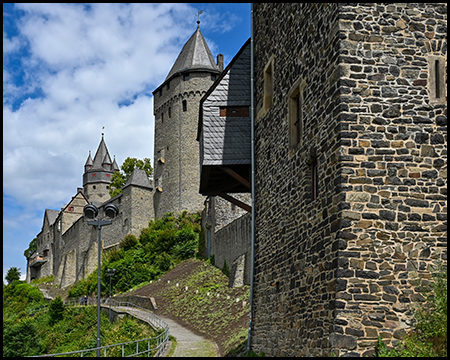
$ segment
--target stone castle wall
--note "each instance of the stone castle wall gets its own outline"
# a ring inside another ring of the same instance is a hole
[[[73,284],[95,270],[98,264],[98,232],[95,226],[86,224],[88,220],[83,216],[77,221],[65,232],[56,239],[58,246],[55,250],[57,261],[54,268],[55,278],[55,283],[62,287],[66,287]],[[98,217],[105,220],[104,207],[107,203],[113,203],[119,207],[119,214],[113,219],[111,225],[103,226],[101,231],[102,249],[106,249],[118,245],[126,235],[131,234],[138,236],[143,228],[147,227],[150,220],[154,218],[152,201],[153,193],[151,190],[142,188],[137,186],[129,186],[124,189],[123,193],[115,197],[100,207]]]
[[[256,140],[255,261],[252,349],[273,356],[365,355],[372,353],[378,335],[392,345],[403,337],[410,326],[409,304],[421,299],[417,287],[418,279],[430,279],[431,267],[446,261],[446,100],[439,102],[432,98],[430,63],[437,57],[446,63],[446,6],[442,4],[261,4],[254,4],[254,28],[256,112],[255,131]],[[303,123],[302,143],[296,149],[291,145],[289,95],[295,83],[301,84]],[[317,162],[317,199],[312,197],[312,165]],[[273,89],[268,89],[265,81],[273,81]]]

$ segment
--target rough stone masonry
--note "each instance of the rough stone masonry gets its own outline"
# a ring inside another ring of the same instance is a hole
[[[252,350],[272,356],[363,356],[372,354],[378,335],[389,345],[395,344],[411,330],[411,304],[423,300],[418,284],[427,283],[440,266],[446,268],[447,256],[447,96],[447,4],[398,4],[276,4],[256,3],[254,7],[254,55],[256,111],[255,128],[256,147],[255,152],[255,263]]]

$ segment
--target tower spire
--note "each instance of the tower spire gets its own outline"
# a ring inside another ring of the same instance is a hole
[[[203,10],[199,10],[201,11],[198,11],[197,17],[198,16],[197,24],[197,28],[199,28],[199,26],[200,22],[199,17],[203,12]]]

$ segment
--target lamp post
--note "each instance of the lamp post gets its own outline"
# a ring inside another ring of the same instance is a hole
[[[107,269],[107,273],[110,279],[110,289],[109,306],[109,320],[111,323],[111,279],[114,274],[116,271],[116,269]]]
[[[97,299],[97,357],[100,357],[100,316],[101,310],[100,306],[101,270],[101,227],[111,224],[113,220],[102,220],[99,218],[95,219],[98,214],[98,209],[95,205],[91,204],[86,204],[83,210],[85,216],[89,219],[94,219],[87,222],[88,225],[93,225],[97,227],[98,231],[98,276]],[[117,215],[119,211],[118,207],[115,204],[111,203],[105,206],[104,211],[107,217],[113,218]]]

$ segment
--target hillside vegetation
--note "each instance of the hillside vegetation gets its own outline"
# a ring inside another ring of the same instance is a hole
[[[200,236],[201,228],[201,218],[199,213],[193,214],[184,212],[176,218],[172,213],[165,214],[162,218],[150,221],[148,227],[143,229],[138,237],[131,235],[126,236],[117,247],[102,254],[101,273],[101,296],[109,296],[109,277],[106,269],[117,269],[111,281],[112,294],[120,293],[158,278],[184,260],[195,256],[202,240]],[[68,297],[76,297],[97,293],[97,268],[85,279],[81,280],[69,290]]]
[[[48,305],[40,291],[35,287],[22,281],[15,281],[9,285],[3,287],[3,357],[29,356],[74,351],[97,347],[97,313],[96,306],[70,307],[64,305],[60,297],[52,301],[47,309],[30,314],[30,310],[42,305]],[[101,344],[106,345],[153,337],[158,334],[148,325],[131,317],[125,317],[110,324],[106,311],[101,313]],[[115,353],[110,352],[109,356],[120,356],[120,349],[114,349]]]
[[[235,288],[228,287],[228,277],[222,271],[211,264],[209,260],[188,259],[161,277],[159,281],[153,282],[137,290],[122,295],[125,299],[129,296],[143,296],[155,298],[158,309],[154,312],[171,318],[184,326],[216,343],[222,356],[232,356],[242,351],[246,344],[248,333],[250,287],[246,285]]]

